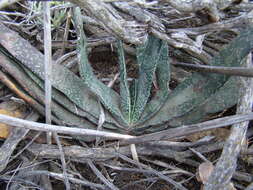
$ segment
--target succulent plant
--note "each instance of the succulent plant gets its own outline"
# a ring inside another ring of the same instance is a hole
[[[80,20],[78,29],[79,37],[80,71],[82,79],[89,89],[93,92],[121,126],[130,131],[136,131],[143,128],[140,132],[144,132],[146,127],[162,124],[168,122],[173,126],[186,123],[202,120],[206,114],[217,112],[235,104],[237,100],[237,82],[235,78],[217,74],[203,74],[195,73],[181,84],[177,86],[175,90],[169,94],[169,90],[168,86],[170,78],[170,59],[168,55],[168,47],[167,43],[151,35],[148,38],[147,42],[143,45],[136,48],[137,63],[139,67],[139,78],[133,81],[130,87],[127,81],[125,59],[123,46],[121,41],[118,41],[117,46],[119,59],[120,75],[120,95],[110,88],[106,86],[95,77],[89,64],[86,52],[86,39],[81,27],[82,23]],[[250,51],[253,45],[252,40],[244,44],[250,36],[252,29],[242,32],[242,34],[213,58],[210,64],[218,66],[237,66],[241,64],[243,59]],[[154,97],[150,100],[150,91],[155,74],[156,76],[159,89]],[[78,17],[78,12],[75,16]]]
[[[52,113],[55,121],[60,121],[64,124],[88,128],[95,128],[100,116],[100,101],[105,109],[105,122],[103,126],[104,130],[115,130],[124,133],[131,133],[138,134],[160,130],[164,127],[181,125],[187,123],[197,122],[203,120],[207,114],[218,112],[237,103],[237,82],[236,78],[218,74],[200,73],[194,73],[180,84],[171,92],[168,91],[168,84],[170,80],[170,60],[167,43],[151,35],[148,38],[145,44],[136,47],[136,55],[139,68],[139,78],[135,80],[130,84],[127,79],[123,42],[119,40],[116,45],[119,59],[120,77],[120,94],[105,85],[96,78],[88,61],[86,47],[86,39],[82,27],[82,22],[80,16],[80,10],[75,10],[75,17],[76,28],[78,35],[78,49],[80,78],[62,65],[53,64],[53,68]],[[43,80],[45,79],[44,70],[44,62],[43,55],[28,42],[0,23],[0,52],[8,58],[9,62],[2,61],[0,64],[5,70],[13,76],[24,91],[42,105],[44,104]],[[222,66],[239,66],[243,64],[243,60],[253,47],[253,28],[249,27],[243,31],[230,43],[226,46],[210,61],[209,65]],[[153,97],[150,92],[155,75],[159,89]],[[12,36],[11,41],[4,36]]]

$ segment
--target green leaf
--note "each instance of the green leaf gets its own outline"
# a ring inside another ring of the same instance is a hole
[[[140,120],[137,125],[145,121],[155,115],[161,108],[165,102],[167,98],[169,93],[169,89],[170,73],[170,61],[168,53],[168,46],[166,42],[163,42],[161,49],[161,53],[158,60],[156,71],[156,77],[159,90],[156,93],[155,97],[151,99],[151,101],[146,105],[145,110]]]
[[[137,121],[140,117],[144,109],[149,98],[153,80],[154,75],[158,62],[161,53],[162,48],[161,48],[163,44],[161,40],[153,36],[149,36],[147,43],[143,46],[138,47],[137,50],[137,61],[139,65],[139,77],[137,83],[136,101],[134,105],[131,117],[131,122],[133,123]]]
[[[28,94],[39,103],[43,105],[45,97],[44,98],[45,93],[42,88],[40,88],[36,82],[27,74],[23,67],[13,60],[9,58],[9,62],[4,61],[0,63],[1,66],[7,70],[9,74],[11,74],[22,87],[24,89],[25,89]],[[90,123],[82,117],[79,117],[66,109],[60,105],[54,100],[53,100],[51,104],[53,120],[55,118],[61,121],[62,121],[63,124],[74,125],[81,127],[85,126],[90,129]],[[44,114],[44,110],[42,105],[42,109],[38,110],[41,114]],[[88,114],[84,115],[87,116]]]
[[[119,60],[120,70],[120,89],[121,105],[121,109],[125,118],[127,119],[128,123],[130,122],[131,110],[131,98],[128,84],[127,77],[126,67],[125,60],[123,45],[123,43],[119,40],[117,44],[117,48]]]
[[[90,90],[95,94],[106,108],[115,116],[116,116],[118,121],[126,125],[126,123],[125,119],[121,113],[120,106],[120,98],[117,93],[110,88],[105,85],[100,81],[96,78],[88,61],[88,57],[86,51],[86,43],[87,45],[86,38],[84,32],[82,28],[83,24],[81,17],[80,8],[75,8],[74,15],[75,15],[76,29],[78,33],[79,37],[78,42],[79,64],[79,71],[84,83],[85,83]]]
[[[129,124],[131,128],[132,118],[132,117],[136,103],[137,99],[138,92],[137,87],[138,87],[137,83],[138,85],[138,80],[136,79],[134,79],[131,84],[130,86],[130,90],[131,104],[130,121],[129,119],[130,123]]]
[[[210,114],[216,113],[220,111],[224,110],[236,104],[238,100],[238,79],[235,77],[230,77],[230,78],[217,92],[212,95],[205,101],[190,112],[183,116],[174,119],[169,122],[170,127],[171,126],[177,126],[191,124],[200,122],[204,120],[206,115],[207,116]]]
[[[176,89],[169,95],[166,102],[162,108],[157,115],[138,127],[161,124],[171,120],[174,118],[182,116],[186,114],[202,103],[213,94],[221,87],[225,84],[229,77],[223,75],[215,74],[204,74],[194,73],[193,75],[182,83],[178,85]],[[212,65],[233,66],[237,66],[248,53],[252,50],[253,46],[253,28],[251,27],[241,32],[239,36],[235,39],[228,45],[220,51],[218,55],[214,57],[210,63]]]
[[[66,109],[74,114],[82,117],[86,117],[91,121],[95,123],[96,123],[97,119],[91,115],[87,112],[84,111],[78,107],[65,96],[60,92],[57,89],[53,88],[52,89],[52,99],[60,105]],[[44,82],[38,77],[28,69],[24,66],[22,67],[28,76],[44,91]]]
[[[97,99],[94,95],[89,89],[83,82],[80,78],[63,66],[57,64],[53,64],[52,67],[52,86],[68,98],[72,102],[78,107],[92,116],[98,119],[99,118],[100,108]],[[6,50],[4,46],[0,44],[0,51],[5,55],[23,67],[26,67],[29,71],[33,72],[36,76],[43,80],[45,79],[44,68],[44,59],[43,55],[26,40],[25,40],[15,33],[0,23],[0,42],[1,42],[6,39],[3,37],[6,35],[10,35],[13,37],[11,42],[13,46],[7,50]],[[117,123],[111,115],[106,111],[106,122],[111,123],[117,125]]]
[[[225,82],[225,83],[222,87],[218,89],[216,93],[213,94],[208,98],[201,104],[200,104],[194,109],[192,111],[181,117],[173,119],[169,124],[171,126],[176,126],[190,124],[200,122],[204,120],[206,116],[219,112],[231,107],[237,103],[238,101],[239,94],[238,87],[240,84],[238,77],[232,76]],[[246,63],[247,57],[245,57],[242,61],[240,65],[241,66],[245,65]]]

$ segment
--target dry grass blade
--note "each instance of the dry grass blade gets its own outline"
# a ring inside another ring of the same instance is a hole
[[[64,154],[61,142],[59,137],[57,133],[55,132],[54,131],[53,136],[58,146],[59,151],[61,156],[60,156],[62,167],[64,178],[64,179],[66,190],[70,190],[71,189],[70,186],[69,180],[67,174],[66,163]]]
[[[103,175],[96,167],[92,162],[93,161],[89,160],[87,162],[90,167],[92,170],[102,182],[110,188],[110,189],[115,190],[119,190],[118,188],[106,179]]]

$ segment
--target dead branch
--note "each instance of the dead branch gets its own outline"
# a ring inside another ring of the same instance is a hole
[[[127,139],[119,143],[122,145],[142,143],[147,142],[160,140],[164,139],[168,139],[185,136],[193,133],[216,128],[221,127],[227,126],[233,124],[251,120],[253,119],[253,112],[248,114],[244,114],[232,116],[229,116],[200,123],[166,130],[159,132],[141,136],[137,137],[115,133],[93,130],[89,129],[73,128],[63,126],[51,125],[33,122],[20,119],[0,114],[0,121],[3,123],[12,125],[18,127],[24,128],[28,128],[33,130],[58,132],[59,133],[74,135],[79,135],[98,136],[106,138]]]
[[[88,129],[77,128],[69,127],[54,125],[32,122],[33,121],[28,121],[12,117],[0,114],[0,122],[22,128],[26,128],[34,130],[49,132],[55,132],[64,134],[75,135],[84,135],[98,137],[102,137],[112,139],[124,139],[133,138],[134,136],[120,134],[118,133],[107,132],[94,130]],[[252,117],[253,117],[253,113],[252,115],[245,115],[247,119]]]
[[[52,120],[52,111],[51,107],[52,101],[52,46],[51,25],[51,21],[50,6],[49,2],[45,2],[43,5],[44,11],[44,61],[45,68],[44,66],[45,78],[45,114],[46,122],[47,124],[51,124]],[[63,152],[61,143],[58,135],[56,131],[55,133],[54,131],[53,136],[57,143],[59,150],[61,154],[61,159],[63,174],[65,178],[64,179],[66,190],[70,190],[70,184],[67,175],[66,168],[66,164],[65,157]],[[52,132],[47,132],[47,143],[50,144],[52,143]]]
[[[204,1],[200,0],[190,0],[192,1],[184,0],[162,0],[166,2],[167,2],[173,7],[178,10],[182,12],[196,12],[202,10],[207,10],[210,15],[212,21],[215,22],[219,21],[222,16],[220,12],[221,11],[230,6],[236,0],[215,0],[217,1],[209,0]]]
[[[253,77],[253,70],[252,68],[234,67],[226,67],[216,66],[200,65],[185,63],[173,63],[174,66],[178,66],[187,68],[192,69],[196,71],[207,73],[216,73],[220,74],[236,76],[249,77]]]
[[[47,124],[51,124],[51,116],[52,88],[52,46],[51,27],[51,21],[50,6],[49,2],[45,2],[43,5],[44,15],[44,62],[45,83],[45,114],[46,122]],[[48,133],[47,134],[47,140],[50,145],[52,142],[52,133],[50,132]]]
[[[252,23],[253,13],[253,11],[251,11],[237,17],[229,19],[230,20],[223,20],[219,22],[207,24],[207,25],[191,28],[183,28],[169,29],[165,30],[169,33],[174,32],[184,32],[185,34],[194,35],[199,35],[208,33],[216,31],[227,30],[231,29],[236,28],[239,26],[244,27],[242,26],[246,24],[249,25]]]
[[[250,114],[243,114],[225,117],[212,120],[196,124],[178,127],[179,128],[174,128],[154,133],[137,137],[121,141],[120,144],[121,145],[134,144],[147,142],[160,140],[165,139],[170,139],[180,137],[202,131],[206,130],[213,129],[220,127],[227,126],[245,121],[252,120],[253,118],[253,113],[248,113]]]
[[[116,36],[123,39],[128,42],[135,44],[142,44],[147,38],[147,36],[145,28],[135,28],[139,26],[135,21],[129,22],[122,18],[114,8],[109,4],[103,3],[102,1],[98,0],[88,0],[84,2],[85,1],[73,0],[68,0],[71,2],[86,10],[97,19],[101,22],[102,22],[105,29]],[[125,27],[128,26],[129,28]]]

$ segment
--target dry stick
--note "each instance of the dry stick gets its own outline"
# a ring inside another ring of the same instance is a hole
[[[0,115],[0,122],[22,128],[28,128],[33,130],[49,132],[49,131],[72,135],[77,135],[98,136],[106,138],[115,139],[119,139],[124,140],[119,143],[122,145],[136,144],[141,143],[160,140],[165,139],[170,139],[180,137],[191,134],[197,132],[208,130],[216,128],[228,126],[233,124],[242,122],[250,120],[253,120],[253,113],[246,114],[242,114],[215,119],[200,123],[171,129],[166,130],[138,137],[116,133],[87,129],[70,127],[54,125],[45,124],[43,123],[33,122],[13,117],[1,114]]]
[[[153,170],[147,169],[139,169],[135,168],[123,167],[113,165],[107,164],[104,163],[103,165],[111,169],[118,170],[118,171],[122,171],[133,172],[146,174],[157,175],[156,172],[157,174],[157,170],[155,173]],[[161,179],[161,177],[155,177],[156,180]],[[167,174],[171,173],[167,171],[166,174]],[[162,175],[166,176],[162,173],[161,171],[161,175]]]
[[[116,151],[114,147],[106,148],[85,148],[78,146],[67,146],[69,147],[64,147],[64,151],[66,156],[72,161],[82,163],[86,163],[87,159],[91,159],[94,161],[102,161],[112,159],[116,157],[118,152],[125,155],[130,156],[131,154],[130,150],[128,146],[119,147]],[[183,163],[194,167],[198,167],[200,163],[196,161],[190,159],[189,157],[193,156],[193,153],[190,151],[179,152],[173,150],[168,147],[159,147],[158,145],[154,146],[149,144],[145,144],[143,145],[137,145],[137,151],[139,155],[146,156],[154,156],[161,157],[169,159],[173,159],[180,163]],[[48,145],[32,144],[28,149],[28,151],[35,155],[41,158],[58,158],[61,154],[57,152],[57,147],[53,145]],[[203,146],[196,148],[199,152],[203,153],[212,152],[216,150],[220,150],[222,147],[221,145],[213,144],[209,146]]]
[[[60,180],[64,180],[64,176],[61,174],[53,172],[51,172],[43,170],[38,170],[34,171],[30,171],[23,174],[22,173],[22,177],[26,177],[36,175],[47,175],[56,179]],[[80,184],[84,186],[89,186],[95,188],[102,189],[106,190],[106,189],[103,185],[90,182],[86,180],[82,179],[82,180],[75,178],[71,176],[69,176],[69,180],[73,182],[73,183]],[[18,178],[14,177],[15,180],[18,180]]]
[[[228,75],[238,76],[249,77],[253,77],[253,68],[249,68],[235,67],[228,67],[214,66],[200,65],[185,63],[173,63],[174,66],[177,66],[189,68],[194,70],[197,71],[201,72],[216,73]]]
[[[57,133],[55,132],[54,131],[53,135],[55,139],[58,146],[58,147],[60,154],[61,162],[63,171],[65,186],[66,186],[66,190],[70,190],[71,189],[70,186],[69,180],[67,176],[66,164],[65,157],[61,143],[60,139]]]
[[[238,156],[242,147],[246,140],[246,134],[249,122],[247,121],[237,124],[232,125],[231,133],[225,144],[220,158],[206,185],[204,186],[204,190],[210,190],[214,189],[219,190],[224,190],[229,189],[229,184],[232,177],[236,169],[237,164],[236,164]],[[253,85],[253,79],[249,78],[240,78],[241,81],[240,96],[237,109],[237,114],[251,112],[252,107]],[[246,63],[246,67],[250,68],[252,66],[251,55],[249,55]]]
[[[238,17],[232,18],[228,20],[221,20],[221,21],[205,25],[192,28],[180,28],[166,29],[167,33],[172,33],[183,32],[188,35],[198,35],[215,31],[215,32],[223,30],[229,30],[236,27],[237,28],[240,26],[244,25],[248,25],[251,23],[252,11],[250,11]],[[230,8],[232,8],[231,6]],[[250,10],[252,10],[251,8]]]
[[[158,181],[159,179],[159,177],[148,177],[150,178],[140,179],[136,181],[132,181],[123,186],[122,185],[122,189],[129,189],[129,187],[131,187],[137,184],[142,183],[149,182],[150,183],[154,183]],[[149,189],[151,188],[146,188]]]
[[[44,2],[43,7],[44,5],[44,59],[45,79],[45,110],[46,122],[47,124],[51,124],[51,94],[52,89],[51,85],[52,73],[52,54],[51,29],[51,21],[50,10],[50,6],[49,2]],[[47,133],[47,140],[48,144],[52,144],[52,133],[48,132],[50,133]]]
[[[221,118],[211,120],[196,124],[188,125],[169,129],[158,132],[140,136],[138,137],[133,138],[124,140],[118,143],[120,145],[136,144],[143,143],[153,141],[164,140],[162,139],[167,139],[167,140],[181,137],[192,134],[194,133],[208,130],[227,126],[238,123],[250,120],[253,120],[253,113],[249,113],[247,114],[240,114],[232,116],[229,116]]]
[[[51,23],[50,6],[50,2],[44,2],[43,7],[44,5],[44,48],[45,76],[45,108],[46,122],[47,124],[51,124],[51,112],[52,92],[52,83],[51,85],[52,77],[52,49],[51,28]],[[59,139],[58,135],[55,131],[53,134],[59,148],[59,150],[61,154],[61,160],[64,178],[64,179],[66,190],[70,190],[70,184],[67,176],[66,165],[65,159],[61,143]],[[52,133],[50,132],[48,133],[47,134],[47,140],[48,144],[52,144]]]
[[[142,160],[144,160],[146,162],[151,163],[158,166],[166,169],[166,172],[173,174],[181,174],[186,175],[192,177],[193,177],[195,176],[196,175],[188,171],[182,169],[175,166],[173,166],[170,164],[166,162],[164,162],[160,160],[154,160],[151,158],[152,160],[146,158],[142,158]]]
[[[92,170],[102,182],[110,188],[110,189],[115,190],[119,190],[116,186],[107,180],[103,175],[96,167],[91,160],[88,160],[87,162],[90,167]]]
[[[64,32],[63,40],[63,44],[62,49],[60,55],[63,55],[65,52],[66,43],[68,38],[69,32],[71,21],[71,16],[72,18],[71,11],[73,9],[69,9],[69,11],[67,11],[67,17],[66,24]]]
[[[121,145],[135,144],[166,139],[170,139],[180,137],[191,134],[197,132],[203,131],[226,126],[250,120],[253,120],[253,113],[249,113],[247,114],[241,114],[215,119],[200,123],[191,125],[184,126],[150,134],[137,137],[133,136],[116,133],[100,131],[95,130],[70,127],[46,124],[42,123],[28,121],[21,119],[17,118],[0,114],[0,122],[18,127],[24,128],[28,128],[33,130],[49,132],[49,131],[72,135],[79,135],[98,136],[106,138],[111,138],[125,140],[120,142]]]
[[[45,124],[43,123],[33,122],[21,119],[1,114],[0,115],[0,122],[22,128],[26,128],[39,131],[51,132],[55,132],[64,134],[73,135],[81,135],[94,136],[94,137],[98,136],[106,138],[115,139],[127,139],[134,138],[134,136],[120,134],[116,133],[100,131],[88,129],[70,127],[54,125]],[[246,120],[253,119],[253,114],[252,114],[247,117],[246,115]],[[242,121],[245,121],[245,117],[244,120]]]
[[[128,146],[123,147],[119,147],[119,149],[111,148],[86,148],[78,146],[68,146],[63,148],[66,155],[71,161],[81,163],[87,163],[87,159],[91,159],[94,161],[99,161],[99,162],[112,159],[118,156],[118,152],[126,156],[131,156],[130,150]],[[153,146],[149,144],[139,145],[137,147],[137,151],[139,155],[146,156],[156,156],[160,158],[172,159],[177,161],[177,162],[186,164],[193,167],[198,167],[200,163],[188,158],[194,156],[191,150],[183,152],[177,152],[173,150],[168,147],[161,147],[158,145]],[[57,159],[60,157],[60,153],[57,150],[57,146],[53,145],[43,144],[44,145],[38,144],[32,144],[28,149],[29,152],[38,157],[43,159],[47,158],[53,159]],[[195,148],[195,150],[201,153],[208,153],[222,149],[224,143],[216,143],[209,146],[203,146]],[[236,172],[233,176],[233,178],[240,181],[251,182],[253,179],[250,175],[240,172]]]
[[[73,3],[81,8],[83,8],[93,15],[91,16],[94,17],[102,23],[103,23],[103,28],[104,28],[111,33],[112,33],[128,42],[132,43],[133,44],[141,44],[145,41],[147,36],[146,29],[145,27],[141,27],[141,25],[136,22],[130,22],[124,19],[117,11],[114,7],[99,0],[93,1],[95,0],[88,0],[84,1],[80,0],[67,0],[72,3]],[[127,27],[128,23],[130,27]],[[145,26],[147,26],[146,23]],[[135,28],[138,27],[138,29]]]
[[[13,156],[12,157],[10,160],[10,162],[14,160],[15,159],[27,149],[30,145],[34,143],[34,142],[42,133],[43,132],[38,132],[26,145],[25,147],[24,147],[17,153]]]
[[[253,181],[253,176],[251,174],[243,172],[238,171],[234,173],[233,178],[240,182],[240,181],[244,181],[250,183]]]
[[[206,157],[199,152],[192,148],[188,148],[201,159],[205,162],[210,162]]]

